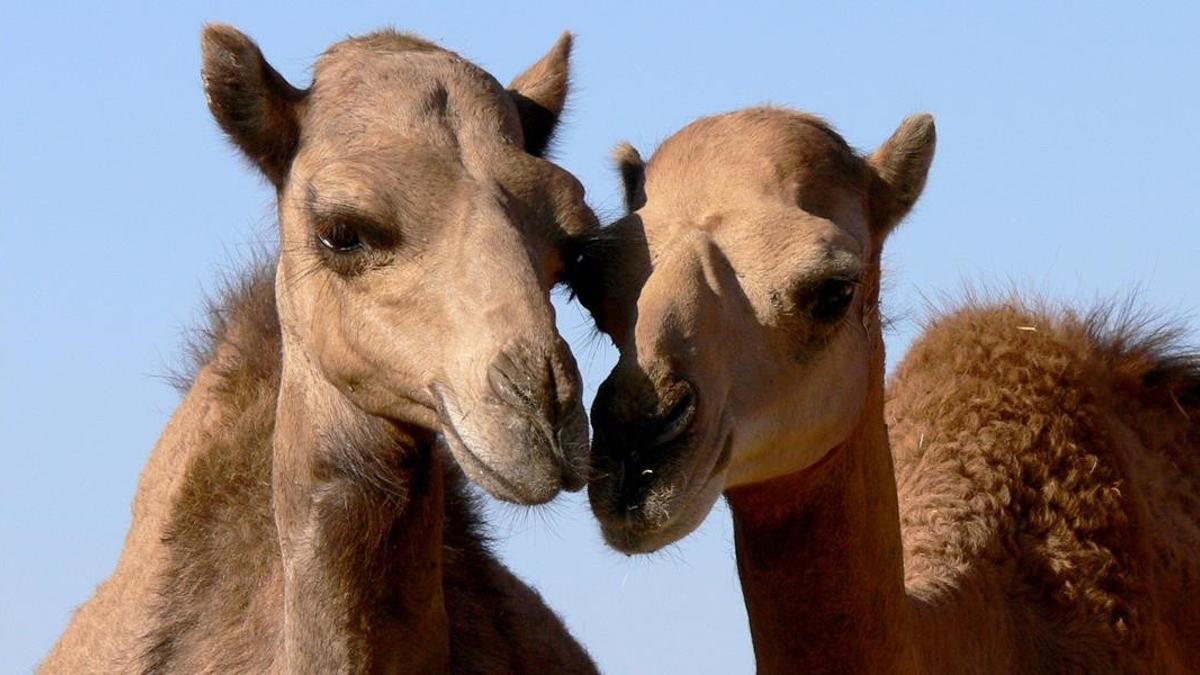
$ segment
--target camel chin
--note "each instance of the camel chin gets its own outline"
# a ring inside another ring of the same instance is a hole
[[[607,516],[602,515],[607,507],[591,502],[600,522],[602,535],[606,543],[614,549],[627,555],[654,553],[681,540],[695,530],[705,519],[721,494],[724,479],[714,476],[694,492],[683,498],[670,498],[657,500],[654,507],[670,515],[662,524],[648,525],[643,521],[621,516],[609,511]]]
[[[677,542],[691,533],[705,520],[725,488],[733,446],[732,433],[711,432],[698,434],[686,434],[670,445],[670,451],[693,461],[687,464],[662,463],[652,469],[623,463],[599,469],[589,485],[589,499],[605,540],[613,549],[626,554],[652,553]],[[607,439],[598,437],[596,457],[620,456],[603,449]],[[685,450],[682,446],[693,446]]]

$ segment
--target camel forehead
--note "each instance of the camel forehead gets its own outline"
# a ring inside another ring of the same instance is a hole
[[[505,90],[490,74],[454,53],[412,36],[386,32],[343,41],[330,48],[316,64],[306,123],[315,133],[335,137],[341,143],[385,132],[424,135],[439,127],[454,136],[457,143],[485,143],[500,140],[511,141],[520,138],[520,124],[515,105]]]
[[[793,203],[806,197],[811,201],[830,191],[860,192],[864,181],[863,162],[841,137],[818,118],[793,111],[770,108],[752,109],[698,120],[668,139],[653,156],[647,169],[646,188],[649,197],[693,204],[779,197]]]
[[[647,204],[641,212],[648,239],[659,244],[671,241],[683,231],[694,228],[708,232],[722,249],[735,253],[751,253],[769,260],[788,255],[794,262],[807,255],[823,257],[838,249],[859,256],[865,255],[868,240],[863,199],[867,176],[863,160],[834,132],[819,119],[793,111],[759,108],[699,120],[667,140],[655,154],[647,168]]]

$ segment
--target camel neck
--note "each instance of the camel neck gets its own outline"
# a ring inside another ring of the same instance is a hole
[[[363,672],[438,672],[448,661],[448,630],[442,591],[442,549],[443,483],[439,455],[429,446],[385,420],[367,415],[352,405],[308,364],[289,362],[285,356],[274,442],[273,491],[285,579],[285,657],[290,669],[307,672],[331,672],[326,665],[351,663]],[[396,650],[403,645],[422,645],[421,649]]]
[[[738,567],[760,673],[831,672],[890,673],[915,671],[907,627],[907,606],[895,479],[882,411],[882,356],[856,431],[824,461],[808,469],[764,482],[729,490],[726,494],[732,511]]]

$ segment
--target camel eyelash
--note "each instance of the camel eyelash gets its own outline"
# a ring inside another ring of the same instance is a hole
[[[313,250],[324,262],[326,266],[342,277],[350,277],[374,267],[381,267],[391,260],[396,247],[400,244],[401,238],[396,229],[383,226],[374,221],[355,216],[326,215],[314,219],[311,236]]]
[[[822,281],[811,292],[807,306],[810,314],[814,320],[824,323],[831,323],[843,317],[846,311],[853,300],[857,291],[858,278],[832,277]]]
[[[315,230],[315,236],[319,244],[327,250],[334,253],[343,254],[359,251],[365,248],[366,244],[358,228],[344,220],[336,220],[325,224],[320,224]]]

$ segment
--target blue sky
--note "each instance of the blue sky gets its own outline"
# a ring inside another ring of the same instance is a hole
[[[925,110],[938,116],[939,147],[925,196],[887,247],[886,309],[897,322],[888,340],[893,363],[917,331],[928,301],[958,294],[966,284],[1022,288],[1080,305],[1138,290],[1142,302],[1183,317],[1194,341],[1200,341],[1196,288],[1200,279],[1200,86],[1200,4],[1164,2],[1151,9],[1115,3],[1009,3],[985,9],[958,2],[880,7],[857,3],[604,3],[458,7],[443,2],[365,3],[337,7],[297,2],[282,10],[240,2],[111,3],[6,3],[0,14],[0,403],[0,647],[2,672],[26,672],[48,649],[72,611],[111,570],[123,540],[139,470],[178,398],[162,376],[182,361],[185,335],[199,324],[204,293],[273,235],[272,195],[221,138],[205,107],[199,76],[198,29],[207,20],[232,22],[258,40],[268,57],[294,83],[304,85],[313,57],[339,38],[389,24],[424,35],[464,54],[506,81],[542,54],[564,28],[577,32],[572,111],[559,139],[557,160],[581,178],[601,215],[616,215],[621,200],[607,154],[617,139],[628,139],[647,152],[694,117],[765,102],[794,106],[826,116],[856,146],[868,151],[886,138],[905,114]],[[531,512],[501,505],[490,512],[500,552],[518,573],[540,589],[608,673],[752,672],[752,652],[736,579],[727,511],[721,508],[687,541],[655,557],[626,559],[605,549],[580,495]],[[586,318],[569,306],[560,312],[563,331],[576,349],[591,394],[615,359],[606,341],[590,341]]]

